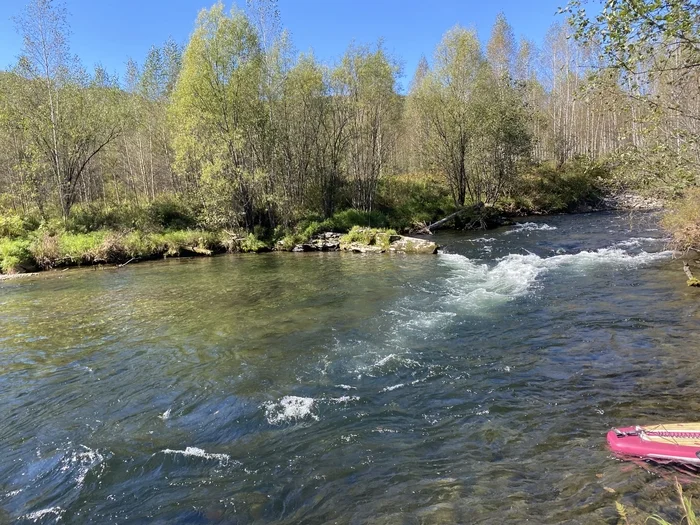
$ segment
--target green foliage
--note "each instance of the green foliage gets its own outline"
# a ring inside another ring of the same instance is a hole
[[[14,240],[4,239],[0,242],[0,267],[5,273],[20,265],[37,267],[44,270],[58,267],[89,264],[103,264],[124,262],[133,258],[140,259],[187,255],[209,255],[226,251],[230,248],[223,234],[199,230],[171,230],[152,233],[140,231],[127,232],[103,231],[84,233],[77,233],[62,231],[55,233],[42,228],[29,239]],[[259,250],[260,246],[255,244],[254,239],[248,238],[244,251]],[[243,246],[236,247],[243,250]]]
[[[0,273],[15,273],[23,270],[23,267],[32,267],[32,259],[29,250],[29,241],[25,239],[16,239],[0,238]]]
[[[694,188],[687,191],[684,197],[671,202],[667,210],[662,219],[662,224],[665,229],[672,233],[672,242],[673,246],[676,250],[683,251],[693,248],[700,248],[700,188]]]
[[[24,220],[19,215],[8,215],[4,216],[0,215],[0,238],[5,237],[15,238],[20,237],[26,234],[26,228]]]
[[[366,228],[359,226],[354,226],[347,234],[341,237],[341,244],[347,244],[356,243],[371,246],[380,246],[385,249],[388,249],[390,244],[390,237],[397,234],[395,230],[388,229]]]
[[[189,229],[195,227],[197,222],[195,214],[190,206],[181,199],[173,196],[161,195],[149,204],[146,210],[149,226],[158,229]]]
[[[59,251],[58,260],[60,265],[71,264],[87,264],[99,261],[100,257],[100,249],[106,236],[106,232],[96,232],[85,234],[74,234],[65,232],[58,237],[58,247]]]
[[[512,192],[510,203],[506,202],[513,209],[523,208],[533,211],[550,213],[557,212],[571,211],[581,204],[598,202],[604,191],[605,184],[610,179],[610,171],[603,165],[581,157],[565,165],[560,169],[556,169],[552,164],[542,164],[531,168],[527,173],[523,175],[519,183]]]
[[[615,178],[615,183],[620,187],[657,195],[667,198],[676,198],[682,195],[686,189],[700,183],[696,152],[686,146],[680,149],[673,145],[657,142],[651,144],[644,148],[628,147],[618,153],[615,158],[618,164],[613,174]]]
[[[259,239],[252,233],[249,233],[245,238],[240,244],[240,251],[245,252],[259,252],[268,249],[268,245],[263,241]]]
[[[71,215],[65,224],[65,228],[69,231],[75,233],[88,233],[103,229],[125,229],[144,226],[146,222],[146,215],[145,210],[134,205],[116,206],[102,205],[96,204],[78,205],[73,207]],[[62,226],[57,223],[47,228],[53,230]]]
[[[384,178],[380,187],[379,200],[381,208],[386,211],[388,226],[399,231],[406,231],[419,224],[430,224],[455,211],[454,202],[447,187],[444,182],[429,174],[417,174],[415,175],[393,176]]]
[[[174,145],[176,156],[176,168],[183,174],[189,173],[200,180],[203,191],[207,220],[221,227],[233,222],[240,223],[250,231],[253,227],[255,194],[259,192],[257,165],[254,148],[258,146],[253,131],[258,124],[264,122],[264,111],[260,94],[263,71],[262,53],[256,32],[247,17],[235,9],[228,16],[224,11],[223,3],[219,2],[210,9],[201,11],[193,34],[183,54],[181,72],[174,90],[170,110],[170,120],[174,130]]]
[[[589,17],[582,5],[582,0],[571,0],[561,11],[569,14],[569,20],[575,31],[574,37],[585,42],[597,42],[608,65],[628,73],[636,71],[640,65],[646,71],[651,67],[651,71],[680,66],[672,62],[678,59],[669,53],[657,53],[659,46],[673,41],[673,51],[689,51],[689,55],[683,57],[688,61],[680,67],[699,67],[698,57],[697,38],[699,26],[698,9],[696,0],[637,0],[633,2],[614,1],[605,3],[604,8],[594,17]]]
[[[475,32],[457,26],[446,33],[435,51],[434,66],[413,86],[408,98],[408,111],[419,118],[413,125],[421,128],[417,141],[427,166],[444,177],[456,206],[463,206],[467,201],[493,204],[514,179],[518,160],[529,156],[531,145],[527,124],[528,112],[518,85],[510,76],[514,49],[507,45],[509,29],[504,19],[500,18],[488,50],[495,58],[490,63],[484,55],[481,44]]]
[[[376,211],[369,212],[353,209],[348,209],[336,213],[330,218],[325,220],[320,225],[320,230],[325,231],[331,231],[341,233],[350,231],[354,226],[367,227],[384,227],[388,226],[388,222],[387,218],[382,212]]]
[[[120,206],[92,204],[74,206],[66,225],[68,231],[76,233],[88,233],[104,229],[117,230],[127,230],[135,228],[146,231],[161,231],[165,229],[173,229],[177,230],[194,228],[197,223],[197,215],[193,209],[181,199],[175,196],[161,195],[143,207],[133,204]]]

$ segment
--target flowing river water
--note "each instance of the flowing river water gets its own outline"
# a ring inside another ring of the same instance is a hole
[[[664,471],[614,460],[604,443],[610,426],[699,419],[700,339],[700,296],[687,286],[678,261],[673,261],[653,215],[600,214],[549,217],[487,232],[436,235],[444,253],[432,256],[279,253],[176,260],[128,266],[119,270],[81,270],[0,285],[0,523],[346,523],[351,524],[478,523],[616,523],[615,500],[645,512],[669,512],[675,501],[672,482]]]

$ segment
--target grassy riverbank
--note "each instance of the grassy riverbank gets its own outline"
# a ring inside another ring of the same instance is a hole
[[[8,209],[0,215],[0,274],[10,274],[81,265],[120,264],[130,261],[182,256],[206,256],[220,253],[289,250],[320,232],[348,233],[356,226],[383,229],[406,233],[418,226],[432,223],[456,211],[449,189],[441,179],[420,174],[385,177],[381,182],[376,207],[371,212],[347,208],[325,218],[313,212],[304,213],[287,225],[270,225],[262,215],[252,233],[217,224],[193,196],[161,195],[145,205],[116,205],[107,203],[75,206],[66,222],[57,218],[58,213],[46,213],[43,218],[36,213],[21,214]],[[459,229],[501,225],[503,217],[566,212],[597,205],[607,190],[610,173],[602,166],[577,160],[558,170],[548,164],[523,169],[524,175],[506,196],[484,210],[461,213],[448,226]]]

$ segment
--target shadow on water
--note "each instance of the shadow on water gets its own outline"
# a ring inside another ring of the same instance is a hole
[[[700,312],[695,292],[684,287],[684,276],[668,253],[652,216],[630,217],[611,213],[546,218],[494,231],[436,236],[445,249],[438,257],[370,256],[339,254],[271,254],[171,261],[130,266],[118,271],[71,272],[63,278],[0,283],[0,521],[120,523],[496,523],[531,520],[543,523],[615,522],[614,499],[655,513],[674,500],[673,488],[655,471],[614,460],[604,446],[606,431],[613,425],[696,419]]]

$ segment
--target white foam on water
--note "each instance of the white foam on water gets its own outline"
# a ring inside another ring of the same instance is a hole
[[[403,387],[406,385],[403,383],[399,383],[399,384],[391,386],[386,387],[382,389],[382,392],[387,392],[392,391]]]
[[[667,239],[663,239],[648,237],[635,237],[627,240],[618,242],[613,245],[614,248],[635,248],[640,247],[643,243],[660,242],[665,242]]]
[[[13,497],[20,494],[23,490],[24,489],[19,489],[5,493],[5,497],[10,498],[8,497]]]
[[[496,266],[490,267],[486,264],[479,264],[459,254],[441,254],[441,261],[452,269],[452,277],[446,278],[452,303],[464,308],[476,310],[526,294],[536,282],[537,278],[543,273],[560,268],[569,268],[580,270],[608,265],[634,268],[671,257],[672,252],[668,251],[655,253],[642,252],[632,255],[619,248],[606,248],[595,251],[585,251],[575,254],[565,254],[544,258],[531,254],[512,254],[498,260]]]
[[[358,372],[363,373],[371,377],[374,377],[376,373],[382,373],[396,370],[402,368],[408,368],[413,369],[422,367],[421,363],[404,355],[395,353],[390,353],[371,364],[361,366],[355,371]]]
[[[352,402],[359,401],[361,397],[355,396],[340,396],[342,397],[334,398],[329,398],[327,401],[331,403],[340,404],[338,403],[346,404]]]
[[[82,486],[88,473],[95,467],[101,465],[104,460],[104,456],[100,454],[98,450],[94,450],[84,445],[79,445],[83,448],[83,452],[72,452],[70,456],[63,459],[62,462],[61,471],[65,471],[76,470],[76,476],[75,480],[78,487]]]
[[[384,434],[388,433],[389,434],[394,434],[399,433],[399,430],[392,429],[381,427],[377,427],[377,428],[372,430],[373,433],[377,433]]]
[[[497,240],[496,238],[484,237],[482,238],[471,239],[471,242],[477,243],[496,242]]]
[[[551,226],[545,223],[540,223],[527,222],[523,223],[519,223],[515,224],[514,228],[505,232],[505,234],[519,233],[526,231],[550,231],[558,229],[554,226]]]
[[[315,413],[317,402],[314,398],[293,396],[285,396],[277,402],[269,402],[264,404],[266,418],[268,422],[273,425],[278,425],[283,423],[308,419],[319,420],[319,416]]]
[[[422,330],[431,328],[442,325],[456,315],[454,312],[429,311],[425,312],[410,309],[406,309],[402,314],[407,314],[410,318],[406,321],[406,325],[411,328]]]
[[[61,518],[65,510],[57,506],[33,512],[22,516],[20,519],[28,520],[36,523],[48,516],[51,515],[55,516],[55,522],[58,522]]]
[[[413,359],[403,356],[395,354],[391,354],[377,361],[374,366],[379,368],[384,366],[392,361],[394,361],[399,364],[410,368],[413,367],[421,367],[421,364],[417,361]]]
[[[218,453],[208,453],[204,450],[200,448],[187,446],[185,450],[179,450],[167,449],[160,451],[164,454],[181,455],[189,457],[196,457],[211,460],[217,460],[223,465],[227,464],[230,460],[230,456],[228,454]]]
[[[337,388],[340,388],[346,390],[357,390],[357,387],[355,387],[343,384],[336,385]]]
[[[160,419],[164,420],[168,420],[170,417],[171,413],[171,409],[169,407],[162,415],[158,416]]]

